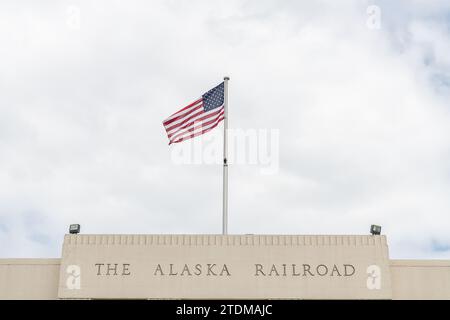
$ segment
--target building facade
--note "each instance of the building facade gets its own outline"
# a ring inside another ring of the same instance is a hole
[[[65,235],[61,259],[0,259],[0,299],[450,299],[450,260],[390,260],[386,236],[318,235],[305,236],[297,235],[79,235]]]

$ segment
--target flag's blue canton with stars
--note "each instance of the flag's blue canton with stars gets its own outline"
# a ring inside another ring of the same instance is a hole
[[[213,109],[220,107],[224,104],[224,84],[223,82],[211,90],[210,90],[202,96],[203,100],[203,107],[205,112],[207,112]]]

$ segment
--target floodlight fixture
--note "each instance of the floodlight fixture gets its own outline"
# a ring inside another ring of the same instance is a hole
[[[381,233],[381,226],[377,225],[371,225],[370,229],[370,233],[373,235],[380,235]]]
[[[80,233],[80,228],[81,230],[80,224],[71,224],[69,228],[69,233],[72,234],[76,234]]]

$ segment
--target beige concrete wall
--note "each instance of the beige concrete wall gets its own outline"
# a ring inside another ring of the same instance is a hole
[[[385,236],[351,235],[137,235],[66,235],[63,246],[58,296],[62,298],[99,299],[127,298],[132,299],[178,299],[391,299],[391,292],[388,249]]]
[[[191,293],[194,285],[201,294],[207,292],[209,298],[224,298],[223,294],[215,297],[219,291],[210,289],[218,285],[233,291],[233,297],[247,298],[257,293],[256,298],[268,298],[273,297],[309,299],[336,298],[364,299],[381,298],[380,294],[369,297],[365,283],[367,262],[381,264],[387,258],[387,274],[383,270],[383,278],[391,279],[381,287],[390,289],[384,298],[401,299],[450,299],[450,260],[388,260],[385,237],[337,236],[173,236],[147,236],[127,235],[91,236],[66,236],[63,259],[0,259],[0,299],[43,299],[105,297],[101,292],[104,285],[111,293],[110,298],[125,298],[131,296],[130,292],[137,298],[149,297],[147,285],[152,284],[156,288],[154,297],[171,297],[182,292],[185,284]],[[297,277],[254,277],[254,269],[244,269],[256,262],[268,265],[296,262],[306,262],[312,265],[317,263],[332,264],[352,263],[358,272],[352,277],[312,277],[302,280]],[[211,262],[227,263],[232,275],[228,277],[189,276],[185,277],[155,276],[154,264],[162,264],[166,274],[168,263],[185,264]],[[68,262],[79,264],[82,269],[81,287],[88,286],[88,294],[72,294],[80,290],[58,293],[58,288],[63,291],[69,283],[67,271],[60,274],[60,270],[66,271]],[[108,271],[105,264],[98,277],[99,270],[92,263],[124,262],[130,264],[116,276],[103,274]],[[296,288],[297,296],[285,295]],[[143,291],[143,296],[134,294]],[[248,289],[249,284],[255,289]],[[196,297],[207,297],[197,294]]]
[[[60,263],[60,259],[0,259],[0,299],[57,299]]]
[[[393,299],[450,299],[450,260],[391,260],[390,265],[391,274],[392,292]]]

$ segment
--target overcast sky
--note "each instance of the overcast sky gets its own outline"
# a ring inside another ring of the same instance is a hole
[[[220,82],[224,75],[230,75],[230,129],[265,129],[278,133],[278,171],[264,175],[261,164],[239,163],[230,166],[229,232],[233,234],[368,234],[370,224],[382,224],[382,233],[388,236],[391,258],[427,258],[450,259],[450,4],[449,0],[421,1],[325,1],[236,0],[206,1],[145,0],[110,1],[7,1],[0,2],[0,257],[59,257],[63,238],[71,223],[81,223],[83,233],[222,233],[222,167],[217,164],[176,164],[172,155],[178,146],[170,146],[161,121]],[[222,134],[221,125],[210,135]]]

